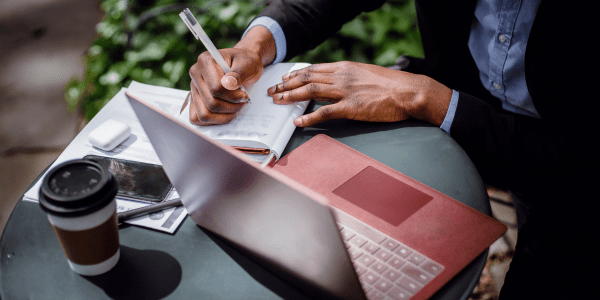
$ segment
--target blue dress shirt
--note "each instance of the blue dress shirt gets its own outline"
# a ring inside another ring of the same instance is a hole
[[[480,73],[480,79],[484,87],[489,90],[492,95],[501,100],[503,109],[519,114],[540,118],[533,104],[526,86],[524,64],[525,51],[530,31],[541,0],[479,0],[476,6],[469,39],[468,46]],[[273,19],[266,17],[255,18],[246,31],[255,26],[260,25],[269,29],[275,39],[277,54],[274,63],[282,61],[286,53],[286,48],[285,36],[281,27]],[[440,128],[449,134],[459,99],[458,91],[453,90],[450,104],[444,120]]]

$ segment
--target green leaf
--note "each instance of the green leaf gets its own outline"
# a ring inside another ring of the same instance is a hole
[[[239,8],[238,4],[237,2],[233,2],[228,6],[224,7],[218,14],[218,18],[222,21],[227,21],[234,17],[234,15],[238,12]]]
[[[148,80],[145,83],[152,85],[167,87],[174,87],[174,83],[173,83],[169,80],[163,77],[153,77]]]
[[[119,62],[112,65],[106,73],[99,78],[99,83],[106,86],[115,85],[121,82],[128,74],[132,66],[127,62]]]
[[[115,26],[107,22],[101,22],[97,25],[96,30],[100,35],[101,35],[107,38],[113,37],[112,36],[113,34],[117,32],[118,28]]]
[[[388,66],[393,65],[395,61],[398,57],[399,56],[397,50],[394,48],[390,48],[385,51],[376,57],[375,62],[376,65],[383,66]]]
[[[131,70],[130,75],[131,79],[132,79],[139,82],[146,82],[150,80],[152,78],[153,74],[153,70],[149,68],[143,68],[139,66],[136,66]]]
[[[168,41],[164,40],[159,41],[151,41],[146,45],[137,53],[137,57],[135,57],[135,60],[139,61],[158,60],[162,59],[165,55],[168,47]]]
[[[96,79],[101,75],[108,66],[108,58],[107,54],[103,52],[99,46],[95,46],[91,49],[94,49],[94,52],[90,52],[90,54],[86,56],[84,60],[85,66],[84,79],[85,77],[87,82],[87,80],[92,81]],[[94,55],[93,53],[98,53]]]
[[[78,105],[83,97],[83,91],[84,85],[82,81],[75,77],[74,77],[65,85],[64,89],[65,93],[64,94],[65,101],[67,102],[67,110],[70,112],[75,112]]]
[[[349,37],[355,38],[359,40],[365,40],[369,39],[369,35],[365,27],[365,25],[363,21],[359,18],[355,18],[355,19],[345,24],[341,29],[339,33],[342,35]]]

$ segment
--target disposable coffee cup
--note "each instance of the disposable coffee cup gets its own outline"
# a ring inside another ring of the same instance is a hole
[[[119,260],[120,255],[119,240],[115,196],[118,190],[118,182],[107,169],[95,162],[85,159],[67,161],[52,169],[44,179],[39,194],[41,208],[47,213],[47,217],[57,236],[66,256],[71,269],[79,274],[89,276],[102,274],[113,268]]]

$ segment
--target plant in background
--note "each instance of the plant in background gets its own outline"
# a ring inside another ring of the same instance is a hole
[[[188,90],[190,84],[189,69],[196,61],[199,54],[205,50],[201,43],[195,40],[178,15],[187,6],[196,16],[200,24],[218,48],[229,48],[235,45],[252,19],[267,5],[268,1],[215,1],[193,0],[189,1],[167,0],[104,0],[101,5],[105,15],[103,19],[96,27],[98,36],[84,57],[85,70],[82,78],[72,78],[65,87],[65,99],[71,112],[77,110],[89,121],[122,87],[127,87],[132,80],[148,84]],[[347,60],[389,66],[402,54],[423,56],[420,36],[416,27],[414,0],[388,2],[378,10],[363,14],[348,23],[335,35],[313,50],[293,59],[293,61],[317,63]]]

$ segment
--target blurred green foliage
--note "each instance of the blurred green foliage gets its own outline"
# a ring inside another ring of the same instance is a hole
[[[84,58],[85,70],[83,78],[73,78],[65,87],[65,99],[71,111],[79,110],[88,121],[123,87],[128,86],[132,80],[148,84],[188,90],[190,82],[188,70],[196,61],[198,55],[205,50],[201,43],[196,41],[178,15],[185,7],[189,7],[196,16],[200,24],[218,48],[231,48],[238,41],[249,23],[269,1],[163,0],[105,0],[100,4],[105,14],[103,20],[95,27],[98,34]],[[414,0],[389,1],[378,10],[363,14],[343,26],[339,32],[316,48],[291,60],[301,62],[318,63],[348,60],[387,66],[392,65],[400,55],[422,56],[423,52],[417,27]]]

